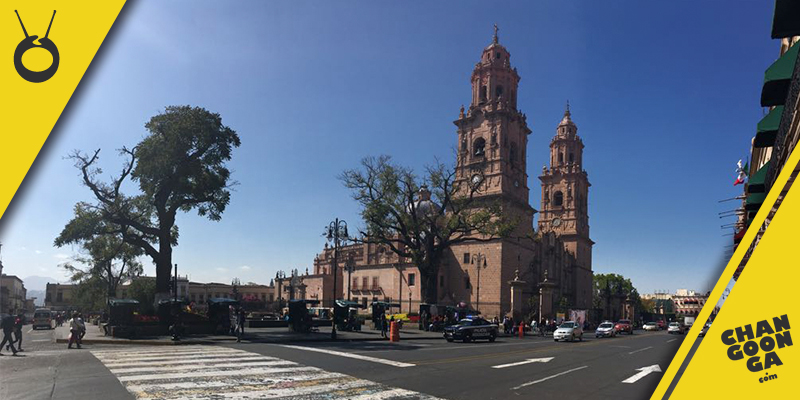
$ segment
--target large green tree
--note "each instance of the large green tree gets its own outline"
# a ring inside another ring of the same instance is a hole
[[[59,238],[65,242],[84,240],[99,235],[119,235],[124,242],[139,248],[151,258],[156,267],[156,291],[164,297],[169,293],[172,262],[172,249],[178,242],[177,212],[196,210],[199,215],[216,221],[220,219],[230,200],[231,173],[227,166],[234,148],[240,146],[240,138],[236,132],[223,124],[220,115],[198,107],[182,106],[168,106],[164,112],[151,118],[145,125],[148,135],[134,148],[122,148],[119,152],[125,159],[121,173],[107,182],[100,180],[101,169],[97,166],[100,150],[87,154],[76,151],[71,157],[81,172],[82,182],[93,194],[95,201],[79,203],[74,218],[68,222]],[[138,185],[138,193],[126,194],[121,189],[130,181]]]
[[[593,274],[593,303],[594,307],[600,309],[607,308],[612,302],[614,298],[629,298],[633,300],[635,312],[638,313],[645,310],[640,296],[630,279],[618,274],[611,273],[607,274]]]
[[[98,287],[94,284],[86,287],[86,290],[99,290],[101,297],[105,298],[114,297],[120,284],[142,273],[142,266],[137,258],[143,253],[141,249],[125,242],[120,234],[99,234],[87,237],[76,238],[62,232],[60,236],[55,239],[54,244],[59,247],[76,244],[81,246],[81,253],[74,258],[74,262],[67,262],[61,266],[70,274],[73,282],[82,283],[91,281],[95,278],[104,283],[103,287]],[[76,214],[85,215],[84,205],[78,204],[75,209]]]
[[[437,282],[440,265],[447,249],[459,243],[486,241],[510,234],[516,224],[514,220],[503,213],[500,204],[483,200],[476,196],[484,185],[481,180],[456,180],[456,169],[438,162],[427,168],[424,177],[419,177],[409,168],[397,165],[387,156],[363,158],[360,169],[346,170],[340,178],[361,206],[361,215],[366,227],[360,231],[358,241],[382,245],[419,268],[422,299],[429,304],[438,302]]]

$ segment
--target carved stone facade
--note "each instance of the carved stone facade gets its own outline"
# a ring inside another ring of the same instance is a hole
[[[551,143],[551,165],[542,175],[542,212],[538,232],[534,230],[533,216],[537,212],[529,203],[529,195],[526,152],[529,130],[526,115],[517,108],[518,72],[511,66],[510,53],[499,42],[495,31],[494,40],[484,50],[471,75],[472,99],[467,110],[462,105],[456,122],[458,154],[455,179],[462,184],[479,185],[478,204],[498,203],[507,215],[515,217],[519,223],[511,236],[484,242],[470,242],[452,246],[442,261],[438,283],[439,304],[467,303],[489,317],[510,314],[512,305],[511,281],[525,282],[514,286],[521,315],[527,317],[539,301],[540,283],[548,275],[547,292],[551,293],[553,309],[542,311],[542,316],[534,309],[537,318],[552,318],[560,305],[575,309],[589,309],[592,304],[591,252],[593,243],[589,238],[588,213],[588,177],[582,167],[583,145],[568,109]],[[388,300],[402,303],[402,311],[419,311],[420,277],[417,268],[384,247],[370,244],[344,247],[340,252],[337,282],[345,282],[337,290],[337,298],[347,297],[348,283],[351,297],[357,301]],[[326,248],[314,261],[314,275],[331,275],[332,249]],[[344,266],[351,255],[353,268],[349,278]],[[560,192],[558,204],[552,198]]]

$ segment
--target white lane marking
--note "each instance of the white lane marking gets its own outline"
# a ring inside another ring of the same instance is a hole
[[[217,348],[205,349],[193,348],[191,349],[174,350],[152,351],[143,352],[117,351],[93,351],[93,354],[99,358],[111,359],[116,358],[123,358],[138,357],[142,358],[149,357],[159,357],[179,355],[181,356],[193,354],[206,354],[229,353],[242,353],[242,350],[226,348]]]
[[[417,400],[436,399],[435,397],[430,396],[403,389],[391,389],[378,392],[371,393],[353,396],[348,396],[346,400],[382,400],[400,398],[412,398]]]
[[[290,345],[280,345],[278,346],[289,348],[308,351],[316,352],[333,355],[350,358],[393,366],[403,368],[416,366],[413,364],[383,359],[372,357],[356,354],[337,351],[320,348],[307,347]]]
[[[318,371],[320,369],[313,367],[298,367],[294,368],[245,368],[237,370],[221,371],[195,372],[164,374],[156,374],[138,375],[120,376],[116,377],[122,382],[137,381],[159,380],[210,377],[250,375],[261,374],[268,374]]]
[[[31,342],[50,342],[53,340],[49,339],[38,339],[34,340],[28,340]]]
[[[634,383],[644,377],[651,373],[656,372],[662,372],[658,364],[636,369],[638,373],[622,381],[622,383]]]
[[[147,362],[138,362],[128,363],[124,362],[120,363],[104,363],[109,369],[116,368],[130,368],[147,366],[162,367],[166,367],[183,364],[197,364],[199,361],[195,359],[185,360],[178,359],[178,360]],[[229,362],[238,361],[242,362],[251,361],[276,361],[280,359],[274,357],[262,356],[258,355],[252,356],[247,356],[218,358],[206,360],[200,360],[205,364],[220,362]]]
[[[189,381],[169,383],[163,383],[132,385],[127,386],[127,389],[132,392],[155,391],[205,389],[230,387],[231,381],[204,381]],[[256,379],[248,379],[246,377],[238,382],[238,384],[247,385],[256,383],[261,384],[271,384],[293,382],[338,378],[350,378],[344,374],[329,372],[313,372],[311,373],[290,374],[277,376],[260,376]]]
[[[32,327],[31,329],[30,329],[25,333],[29,334],[33,332],[33,331]]]
[[[649,347],[644,348],[629,352],[628,355],[632,354],[654,348],[651,346],[647,346]]]
[[[298,364],[290,361],[282,360],[276,361],[256,361],[250,362],[242,361],[238,361],[230,363],[225,363],[201,365],[188,365],[161,367],[155,366],[132,368],[109,369],[111,373],[118,374],[150,372],[156,373],[160,371],[173,371],[210,369],[244,367],[259,367],[272,366],[270,367],[283,366],[298,365]]]
[[[282,389],[272,388],[266,390],[244,391],[235,391],[225,392],[215,391],[212,396],[215,398],[258,399],[272,399],[292,396],[293,397],[311,394],[328,391],[336,391],[352,389],[374,385],[376,383],[366,380],[351,378],[352,380],[348,382],[340,382],[310,386],[287,388]],[[141,400],[150,400],[146,396],[138,399]]]
[[[175,359],[176,356],[163,355],[165,356],[136,357],[132,358],[122,357],[107,358],[101,357],[96,357],[104,362],[115,363],[141,361],[166,361]],[[228,357],[239,354],[243,355],[247,353],[233,352],[227,352],[223,353],[205,353],[182,355],[181,357],[201,360],[200,359],[217,357],[219,355],[223,355]]]
[[[124,350],[120,349],[92,351],[98,355],[131,355],[174,354],[182,354],[201,351],[205,352],[224,351],[243,351],[233,348],[196,345],[183,345],[179,346],[159,346],[153,350],[153,346],[135,348],[132,350],[128,347]]]
[[[677,340],[677,338],[672,338],[674,339],[671,339],[665,342],[669,343]]]
[[[493,366],[492,368],[498,369],[516,366],[522,365],[530,363],[546,363],[552,360],[555,357],[548,357],[544,358],[535,358],[517,362],[513,363],[498,365]]]
[[[588,368],[588,366],[583,366],[574,368],[557,374],[533,381],[522,384],[511,389],[512,390],[516,390],[532,385],[546,381],[550,379],[570,373],[576,371],[583,369]]]

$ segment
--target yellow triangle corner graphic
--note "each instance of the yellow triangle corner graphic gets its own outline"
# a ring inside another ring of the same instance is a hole
[[[0,61],[0,84],[2,88],[1,105],[3,124],[0,133],[0,216],[4,214],[10,202],[90,64],[125,3],[123,0],[67,1],[4,1],[0,8]]]

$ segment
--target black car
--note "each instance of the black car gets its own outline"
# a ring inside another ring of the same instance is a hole
[[[493,343],[498,335],[498,327],[483,318],[462,319],[458,324],[445,327],[443,337],[449,342],[456,340],[460,340],[466,343],[478,339],[487,339]]]

